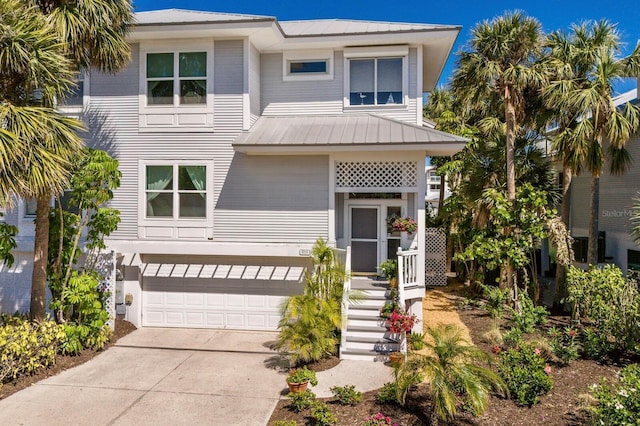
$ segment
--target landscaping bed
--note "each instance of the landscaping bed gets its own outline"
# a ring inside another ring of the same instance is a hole
[[[459,414],[452,425],[529,425],[533,424],[556,425],[579,425],[588,424],[581,407],[588,396],[589,386],[600,383],[602,378],[612,380],[620,369],[618,365],[608,365],[589,360],[578,359],[564,367],[551,363],[551,375],[553,379],[553,389],[548,393],[540,397],[540,401],[531,407],[518,406],[511,400],[495,396],[491,397],[488,410],[482,415],[475,418],[466,414]],[[331,409],[338,419],[338,425],[362,425],[369,418],[377,413],[381,412],[390,417],[392,422],[399,425],[429,425],[430,403],[427,385],[420,385],[417,390],[410,392],[405,407],[394,404],[380,404],[376,402],[377,391],[364,393],[362,401],[354,406],[342,406],[336,403],[334,398],[323,398],[318,400],[327,402]],[[467,327],[472,340],[479,348],[488,353],[492,353],[495,348],[492,344],[485,341],[484,334],[491,328],[492,320],[486,310],[478,308],[472,304],[459,303],[457,312],[462,323]],[[278,420],[294,420],[300,425],[309,424],[309,409],[296,413],[289,409],[290,400],[284,397],[278,404],[268,424],[272,424]],[[462,302],[464,298],[460,285],[437,290],[448,299]],[[569,325],[569,318],[565,316],[550,316],[547,324],[562,328]]]
[[[55,358],[55,364],[43,369],[39,369],[35,374],[21,376],[13,381],[4,384],[0,389],[0,399],[4,399],[14,393],[26,388],[39,381],[58,374],[58,373],[86,362],[98,355],[106,349],[114,344],[121,338],[127,335],[136,329],[134,325],[127,321],[116,318],[116,327],[109,341],[102,350],[87,349],[83,350],[79,355],[65,355],[57,354]]]

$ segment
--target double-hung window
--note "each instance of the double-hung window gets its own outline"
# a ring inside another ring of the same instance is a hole
[[[158,105],[205,105],[207,96],[207,52],[168,52],[164,53],[146,53],[146,73],[147,105],[151,106]]]
[[[345,58],[345,106],[391,106],[404,105],[408,89],[408,72],[407,68],[408,48],[404,46],[383,46],[374,48],[346,48],[344,52]]]
[[[145,215],[146,219],[204,219],[208,217],[207,212],[208,198],[210,194],[207,180],[207,165],[195,163],[191,164],[146,164],[145,169],[145,198],[146,202]]]

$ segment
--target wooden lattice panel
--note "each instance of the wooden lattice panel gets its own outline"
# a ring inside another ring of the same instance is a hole
[[[346,161],[344,162],[336,162],[335,175],[336,173],[336,189],[347,189],[355,191],[359,190],[375,190],[380,191],[387,190],[392,191],[401,189],[417,188],[418,174],[418,163],[411,161]]]
[[[439,228],[427,228],[425,234],[426,241],[425,250],[425,286],[443,286],[447,284],[446,273],[446,236],[444,230]]]

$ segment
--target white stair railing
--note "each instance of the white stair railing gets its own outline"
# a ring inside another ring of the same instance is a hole
[[[348,318],[349,300],[349,296],[351,292],[351,248],[349,245],[346,250],[336,249],[339,257],[344,263],[345,273],[345,281],[343,287],[343,291],[341,311],[342,326],[341,329],[341,338],[340,351],[342,352],[346,346]]]

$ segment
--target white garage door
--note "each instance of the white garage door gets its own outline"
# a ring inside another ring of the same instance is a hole
[[[234,329],[247,330],[276,330],[280,319],[279,308],[282,301],[290,295],[302,292],[303,286],[299,281],[281,280],[191,278],[155,277],[143,277],[142,320],[143,326]]]

